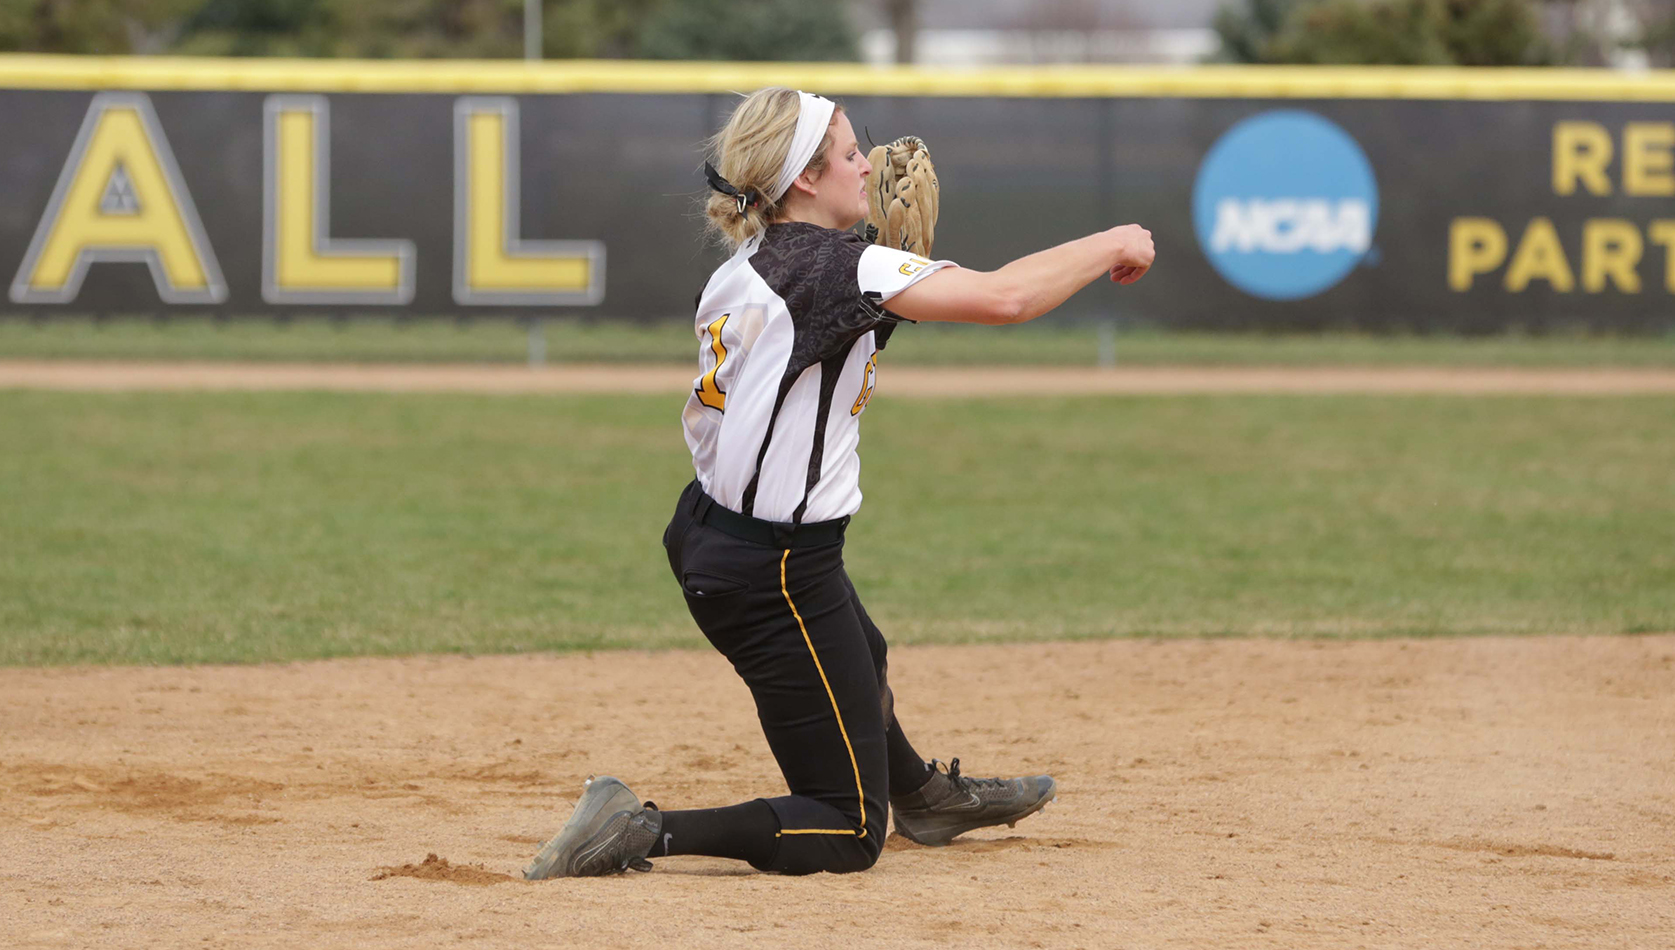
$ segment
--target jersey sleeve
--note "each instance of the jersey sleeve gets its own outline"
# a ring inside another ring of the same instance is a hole
[[[941,269],[959,266],[953,262],[945,260],[931,260],[886,246],[873,244],[865,246],[857,266],[857,282],[863,295],[877,294],[880,302],[885,302],[924,278]]]
[[[930,261],[868,242],[858,234],[799,223],[777,225],[749,262],[766,284],[783,299],[797,332],[788,374],[794,376],[810,365],[840,357],[854,341],[874,329],[884,334],[900,318],[884,309],[883,302],[939,268],[953,265],[947,261]]]
[[[836,239],[822,248],[811,284],[818,289],[820,302],[805,312],[819,317],[811,321],[810,337],[816,344],[814,358],[827,359],[867,332],[876,331],[881,349],[900,317],[884,309],[884,302],[937,270],[958,265],[950,261],[930,261],[896,249],[870,243],[854,232],[840,232]]]

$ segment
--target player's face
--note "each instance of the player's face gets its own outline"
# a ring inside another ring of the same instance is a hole
[[[837,113],[831,129],[833,142],[827,153],[827,166],[817,182],[817,201],[839,229],[848,229],[867,217],[869,207],[866,192],[866,181],[872,170],[866,155],[860,148],[850,121],[845,114]]]

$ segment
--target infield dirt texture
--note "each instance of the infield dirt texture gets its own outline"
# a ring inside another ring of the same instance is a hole
[[[588,773],[614,774],[667,807],[720,805],[782,788],[742,686],[721,657],[700,651],[520,657],[375,659],[248,667],[0,670],[0,908],[8,946],[39,947],[1111,947],[1435,948],[1666,947],[1675,931],[1674,636],[1351,642],[1235,640],[899,648],[891,656],[900,712],[925,754],[958,755],[972,772],[1053,771],[1061,798],[1042,815],[928,850],[892,837],[877,867],[862,875],[781,878],[718,859],[660,859],[652,874],[531,884],[515,879],[542,839],[557,830]]]
[[[923,754],[959,758],[969,774],[1055,773],[1061,798],[1041,815],[928,850],[892,837],[878,866],[866,874],[789,879],[706,858],[660,859],[653,874],[526,884],[517,876],[541,841],[561,825],[588,774],[614,774],[665,807],[721,805],[783,789],[745,691],[724,660],[709,650],[350,659],[241,666],[0,668],[0,947],[799,947],[1666,948],[1675,933],[1675,633],[1631,636],[1384,639],[1192,639],[892,647],[891,672],[900,713]],[[1592,538],[1587,557],[1630,551],[1622,505],[1665,516],[1638,487],[1655,414],[1623,412],[1623,450],[1601,471],[1618,496],[1571,503],[1557,534],[1517,535],[1544,557],[1562,556],[1566,539]],[[1606,600],[1659,617],[1661,554],[1640,551],[1641,563],[1552,575],[1631,583]],[[1592,392],[1669,392],[1669,377],[1604,372]],[[1555,629],[1623,629],[1607,608],[1593,606]],[[1569,485],[1583,476],[1540,454],[1523,468]],[[1448,392],[1550,392],[1537,373],[1507,390],[1456,387]],[[140,481],[118,471],[115,484],[151,492],[185,474]],[[224,472],[193,470],[209,491]],[[997,377],[967,373],[975,392]]]

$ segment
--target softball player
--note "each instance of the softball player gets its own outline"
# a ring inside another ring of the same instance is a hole
[[[701,369],[682,417],[697,477],[682,493],[663,541],[694,620],[750,688],[768,742],[791,794],[714,809],[663,811],[640,801],[618,780],[604,776],[590,782],[570,819],[525,872],[528,879],[648,870],[648,857],[697,854],[743,859],[758,869],[797,874],[865,870],[876,862],[886,837],[888,808],[894,808],[898,832],[913,840],[938,846],[973,828],[1015,822],[1047,805],[1056,792],[1052,778],[973,779],[920,758],[894,715],[884,641],[843,569],[844,529],[860,505],[858,427],[877,384],[878,356],[900,320],[1019,323],[1043,315],[1102,274],[1126,285],[1142,276],[1154,260],[1150,233],[1134,224],[1087,236],[984,273],[871,243],[848,230],[868,215],[866,181],[872,169],[842,108],[819,96],[770,87],[745,98],[716,139],[707,217],[736,253],[711,276],[696,305]]]

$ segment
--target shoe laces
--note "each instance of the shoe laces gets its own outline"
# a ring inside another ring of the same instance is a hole
[[[960,771],[960,761],[958,757],[953,757],[948,765],[947,778],[955,787],[963,790],[972,791],[988,788],[998,789],[1007,787],[1005,780],[998,778],[973,778],[962,775]]]

